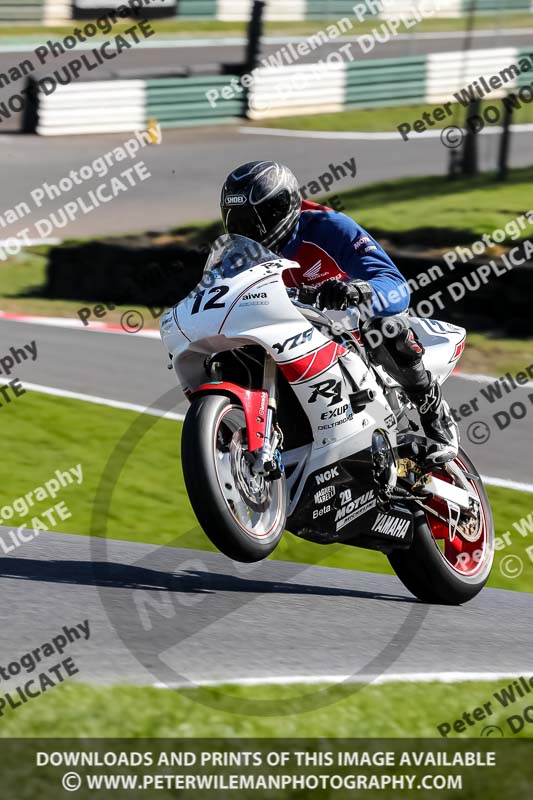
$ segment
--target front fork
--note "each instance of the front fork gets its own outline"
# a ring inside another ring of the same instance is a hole
[[[282,433],[275,421],[277,409],[277,364],[270,355],[265,354],[262,389],[267,392],[268,400],[263,446],[257,451],[253,453],[253,462],[251,466],[255,474],[264,476],[272,480],[280,477],[284,470],[281,458],[280,449],[282,445]]]

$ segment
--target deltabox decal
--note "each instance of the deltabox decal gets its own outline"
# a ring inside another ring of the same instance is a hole
[[[379,513],[375,521],[372,530],[373,531],[396,538],[404,539],[409,529],[411,522],[409,519],[404,519]]]
[[[330,500],[335,496],[336,492],[335,486],[328,486],[321,489],[315,493],[314,498],[315,504],[319,505]]]
[[[315,476],[316,484],[321,485],[331,480],[336,477],[339,477],[338,466],[331,468],[324,472]]]

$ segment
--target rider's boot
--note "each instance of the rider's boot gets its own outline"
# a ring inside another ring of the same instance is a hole
[[[454,459],[458,452],[458,428],[452,417],[448,404],[443,398],[440,386],[426,369],[423,362],[424,348],[412,330],[407,319],[401,316],[392,317],[374,317],[363,323],[362,332],[371,358],[381,365],[400,384],[419,412],[421,424],[428,441],[427,459],[428,463],[441,464]],[[380,334],[376,340],[370,335],[370,331],[376,331]]]
[[[428,442],[426,461],[433,464],[443,464],[457,457],[459,444],[458,428],[452,416],[447,402],[443,399],[441,387],[435,380],[431,380],[428,372],[428,385],[426,389],[408,392],[410,398],[417,408],[423,430]]]

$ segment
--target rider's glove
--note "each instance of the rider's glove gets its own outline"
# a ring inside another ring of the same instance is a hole
[[[369,283],[365,281],[356,279],[348,282],[344,282],[337,279],[329,279],[320,285],[316,297],[316,305],[321,309],[330,309],[345,310],[348,306],[352,306],[362,304],[371,301],[373,297],[373,291]]]

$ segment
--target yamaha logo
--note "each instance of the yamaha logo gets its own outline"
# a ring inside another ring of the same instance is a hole
[[[237,195],[227,195],[225,198],[225,204],[232,206],[238,206],[246,204],[246,197],[241,194]]]

